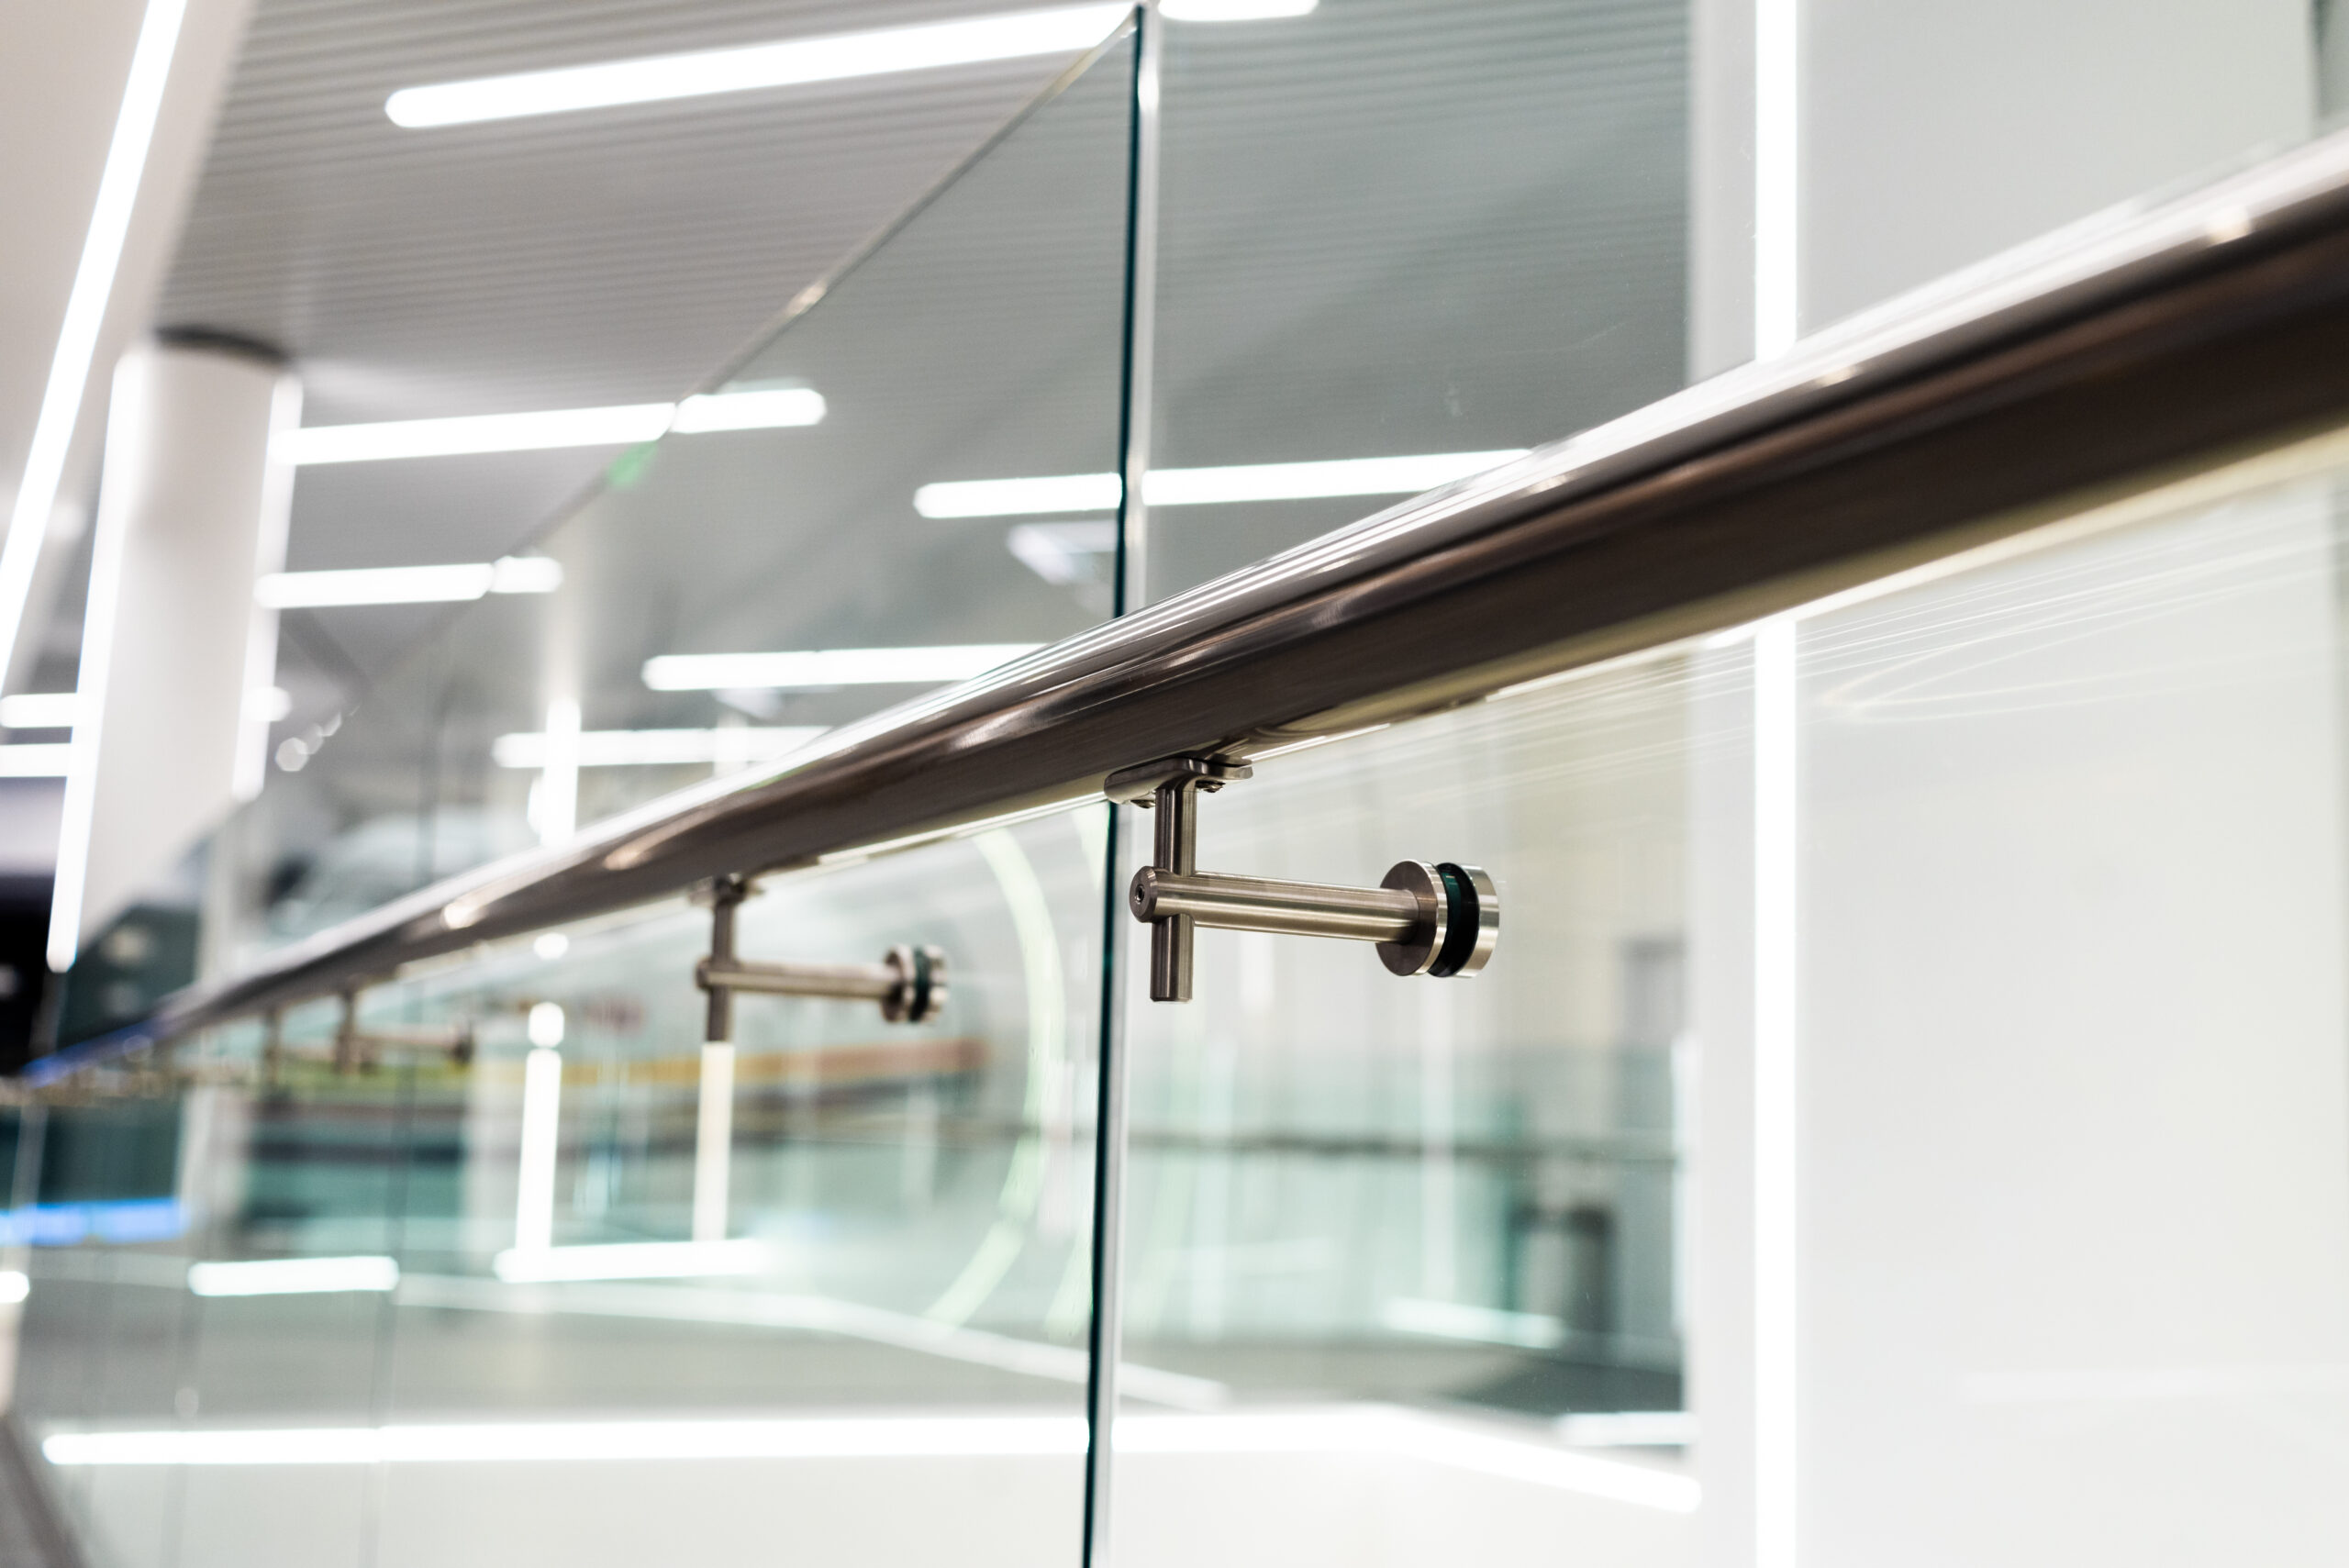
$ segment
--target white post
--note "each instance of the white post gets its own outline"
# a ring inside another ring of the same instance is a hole
[[[725,1240],[728,1230],[735,1049],[730,1043],[708,1042],[702,1047],[691,1234],[696,1243]]]
[[[551,1246],[555,1179],[558,1161],[562,1065],[559,1049],[564,1031],[564,1017],[559,1005],[545,1001],[531,1007],[528,1031],[533,1047],[526,1058],[514,1250],[520,1251],[544,1251]]]

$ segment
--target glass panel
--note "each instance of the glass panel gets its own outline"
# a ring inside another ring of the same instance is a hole
[[[197,1220],[184,1249],[80,1248],[36,1265],[18,1407],[35,1440],[50,1438],[87,1537],[123,1562],[448,1564],[543,1554],[586,1566],[756,1558],[785,1518],[798,1548],[822,1559],[1073,1561],[1078,1549],[1089,1310],[1091,1146],[1108,815],[1097,806],[1012,823],[884,859],[779,879],[741,907],[739,949],[748,961],[872,962],[896,944],[935,945],[950,966],[941,1017],[891,1024],[873,1003],[740,995],[732,1047],[707,1047],[693,966],[709,943],[709,912],[680,904],[478,951],[365,992],[351,1026],[331,1000],[219,1035],[180,1060],[197,1083],[180,1101],[130,1101],[146,1132],[96,1144],[65,1111],[51,1112],[51,1166],[74,1148],[142,1159],[165,1208]]]
[[[1153,470],[1172,470],[1151,484],[1148,597],[1158,599],[1497,460],[1493,455],[1558,438],[1671,392],[1683,379],[1688,140],[1687,6],[1661,0],[1589,6],[1535,0],[1354,0],[1288,19],[1227,27],[1170,20],[1165,31]],[[1259,465],[1335,463],[1345,467],[1263,471]],[[1235,465],[1241,474],[1191,474]]]
[[[2349,448],[2337,437],[2117,505],[1800,619],[1783,662],[1790,778],[1784,815],[1756,817],[1792,872],[1782,906],[1800,917],[1794,954],[1776,953],[1799,1047],[1765,1071],[1759,1104],[1783,1089],[1798,1130],[1798,1166],[1756,1178],[1790,1182],[1796,1269],[1783,1283],[1798,1398],[1800,1529],[1806,1562],[2336,1562],[2349,1547],[2349,1054],[2343,1008],[2343,498]]]
[[[597,490],[489,595],[467,606],[381,682],[332,733],[293,738],[262,800],[220,835],[214,870],[215,963],[224,967],[447,875],[685,786],[772,763],[823,731],[1087,626],[1108,613],[1113,523],[1040,534],[1001,516],[924,500],[924,485],[969,475],[1116,470],[1122,356],[1131,45],[1121,41],[1021,121],[729,374],[705,401],[687,401],[672,435],[616,459]],[[826,652],[818,660],[716,658]]]
[[[182,1143],[180,1105],[152,1083],[117,1081],[57,1105],[22,1107],[13,1115],[7,1245],[0,1259],[23,1306],[0,1307],[14,1319],[16,1375],[9,1406],[16,1428],[34,1440],[56,1431],[169,1427],[184,1399],[197,1322],[184,1288],[187,1213],[174,1196]],[[160,1470],[126,1470],[56,1475],[59,1510],[106,1561],[137,1568],[171,1563],[184,1496],[173,1478]]]
[[[785,1518],[798,1550],[818,1559],[1067,1561],[1077,1551],[1088,1295],[1090,1143],[1075,1115],[1094,1064],[1105,817],[1099,807],[1032,820],[873,862],[779,880],[741,909],[739,951],[750,961],[873,962],[894,944],[934,944],[949,958],[950,999],[935,1022],[891,1025],[872,1003],[740,995],[732,1050],[702,1047],[703,1004],[688,979],[709,938],[708,912],[689,907],[553,934],[382,992],[377,1008],[473,1040],[475,1058],[432,1100],[459,1152],[449,1180],[408,1211],[388,1403],[394,1430],[448,1427],[486,1463],[391,1464],[380,1549],[385,1564],[469,1562],[482,1540],[523,1539],[567,1562],[620,1567],[657,1556],[716,1562],[759,1556]],[[631,1465],[625,1488],[573,1451],[580,1444],[698,1463]]]
[[[1395,979],[1358,943],[1202,930],[1195,1002],[1174,1006],[1128,994],[1133,1113],[1126,1257],[1128,1361],[1211,1381],[1232,1408],[1207,1424],[1167,1411],[1164,1396],[1130,1383],[1117,1519],[1118,1562],[1273,1562],[1295,1553],[1514,1562],[1676,1560],[1691,1549],[1696,1488],[1683,1451],[1685,1126],[1688,775],[1717,740],[1699,728],[1692,658],[1677,650],[1272,761],[1200,806],[1199,864],[1207,870],[1369,886],[1403,857],[1481,864],[1497,874],[1505,919],[1498,956],[1472,980]]]

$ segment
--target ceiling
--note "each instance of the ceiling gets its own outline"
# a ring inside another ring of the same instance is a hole
[[[470,0],[419,7],[392,0],[263,0],[255,7],[156,318],[160,326],[221,330],[274,344],[293,356],[306,385],[305,424],[324,424],[664,400],[683,394],[739,350],[798,291],[837,266],[998,128],[1068,63],[1050,57],[685,102],[424,131],[395,128],[382,108],[396,87],[500,72],[925,21],[1008,8],[1003,0]],[[396,462],[305,472],[296,488],[288,564],[295,569],[491,559],[529,536],[586,485],[611,453],[594,450]],[[403,607],[288,615],[283,675],[304,709],[334,708],[432,623],[429,609]],[[78,640],[61,626],[52,646]]]

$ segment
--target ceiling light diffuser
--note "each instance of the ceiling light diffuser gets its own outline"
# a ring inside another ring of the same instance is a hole
[[[1086,4],[928,24],[829,35],[743,47],[702,50],[403,88],[385,101],[386,117],[404,128],[427,128],[841,80],[1088,50],[1102,41],[1130,12],[1124,4]]]
[[[641,673],[646,686],[656,691],[721,690],[812,690],[866,684],[935,684],[968,679],[1031,651],[1040,644],[1021,643],[657,656],[646,662]]]

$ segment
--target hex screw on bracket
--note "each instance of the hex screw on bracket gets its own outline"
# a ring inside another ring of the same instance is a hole
[[[730,876],[718,879],[712,887],[712,950],[696,967],[696,984],[708,995],[706,1040],[716,1044],[731,1040],[734,995],[742,992],[876,1002],[886,1021],[919,1023],[937,1017],[948,996],[946,956],[936,946],[893,946],[876,964],[744,962],[736,956],[736,912],[750,891],[745,878]]]
[[[1208,757],[1177,756],[1119,771],[1104,781],[1105,796],[1155,811],[1153,862],[1136,871],[1127,900],[1134,917],[1152,925],[1151,996],[1155,1001],[1189,1001],[1192,993],[1194,931],[1202,927],[1371,941],[1386,968],[1396,975],[1465,976],[1481,971],[1497,947],[1500,906],[1495,883],[1480,867],[1400,861],[1375,889],[1305,884],[1196,870],[1197,795],[1251,776],[1248,766]]]

